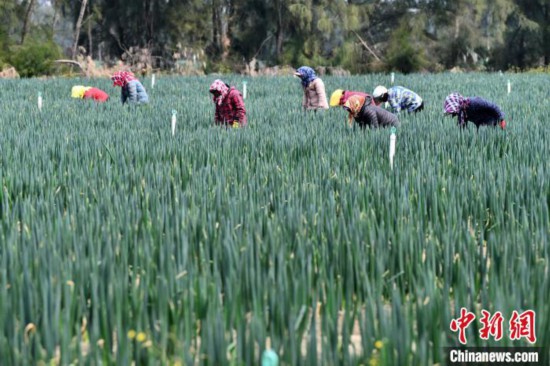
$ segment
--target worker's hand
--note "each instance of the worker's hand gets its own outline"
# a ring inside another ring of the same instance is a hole
[[[504,120],[502,120],[499,125],[500,125],[501,129],[505,129],[506,125],[506,121]]]
[[[240,126],[239,121],[234,121],[232,125],[233,128],[239,128]]]

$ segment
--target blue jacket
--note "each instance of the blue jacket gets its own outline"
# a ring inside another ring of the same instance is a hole
[[[481,125],[489,125],[493,126],[497,125],[500,121],[504,120],[505,116],[498,106],[493,103],[479,97],[471,97],[467,106],[465,110],[465,122],[463,128],[469,120],[472,122],[478,127]]]
[[[140,104],[144,104],[149,102],[149,98],[147,93],[143,85],[137,80],[132,80],[125,85],[122,89],[121,94],[121,100],[123,104],[127,102]]]

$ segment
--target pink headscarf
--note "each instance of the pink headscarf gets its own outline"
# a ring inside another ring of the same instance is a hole
[[[217,92],[220,94],[218,95],[213,95],[213,102],[218,106],[222,104],[222,103],[229,91],[229,87],[221,80],[220,79],[216,79],[211,85],[209,89],[210,92]]]
[[[133,80],[137,80],[132,72],[128,71],[121,71],[114,73],[111,79],[113,82],[113,86],[118,86],[123,87],[129,82]]]

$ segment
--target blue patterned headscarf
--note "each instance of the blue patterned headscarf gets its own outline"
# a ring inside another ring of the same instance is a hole
[[[308,87],[308,86],[311,82],[317,78],[315,71],[311,68],[307,66],[303,66],[299,68],[296,71],[300,76],[303,87]]]

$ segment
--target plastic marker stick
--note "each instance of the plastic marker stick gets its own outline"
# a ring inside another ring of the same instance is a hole
[[[271,339],[268,337],[266,340],[266,348],[262,355],[261,360],[261,366],[278,366],[279,362],[279,360],[278,356],[271,348]]]
[[[243,99],[246,99],[247,95],[247,82],[245,81],[243,81]]]
[[[151,83],[151,87],[153,90],[155,83],[155,74],[152,75]]]
[[[394,127],[391,128],[390,143],[389,153],[390,165],[390,166],[393,171],[393,164],[396,146],[396,136],[395,131],[396,133],[396,128]]]
[[[391,83],[393,86],[395,78],[395,74],[393,71],[391,74]]]
[[[507,91],[509,95],[511,92],[511,83],[509,79],[507,82]]]
[[[40,91],[38,94],[38,98],[37,102],[39,111],[41,111],[42,110],[43,102],[42,96]]]
[[[176,122],[176,114],[177,114],[176,110],[172,110],[171,124],[171,128],[172,136],[176,135],[175,134]]]

